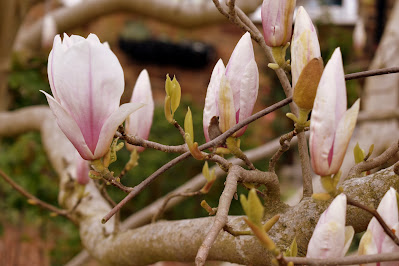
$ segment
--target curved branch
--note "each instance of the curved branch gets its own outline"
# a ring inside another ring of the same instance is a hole
[[[367,161],[362,162],[352,167],[352,168],[348,174],[348,178],[352,178],[356,176],[358,176],[363,172],[371,170],[380,166],[384,164],[385,163],[396,154],[399,150],[399,141],[394,142],[389,148],[380,155]]]
[[[118,12],[128,12],[135,13],[182,27],[191,28],[220,22],[224,21],[224,17],[220,14],[211,1],[175,1],[153,0],[98,0],[94,1],[83,1],[75,6],[59,8],[51,13],[57,25],[58,32],[61,33],[86,24],[102,16]],[[18,33],[15,50],[33,50],[39,47],[41,39],[42,26],[43,20],[41,19],[29,27],[22,29]],[[240,7],[247,13],[252,12],[261,4],[262,0],[246,0],[239,3]]]

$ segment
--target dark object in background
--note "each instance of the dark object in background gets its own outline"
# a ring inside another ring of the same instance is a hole
[[[215,50],[213,46],[200,42],[195,42],[187,41],[179,43],[173,43],[168,41],[153,39],[129,39],[124,37],[120,37],[119,44],[120,49],[133,59],[144,63],[148,63],[164,65],[173,65],[185,68],[202,68],[207,66],[215,58]]]

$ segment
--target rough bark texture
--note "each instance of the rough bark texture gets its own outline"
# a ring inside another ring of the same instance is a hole
[[[79,227],[82,243],[93,257],[106,265],[143,265],[162,260],[193,261],[197,251],[212,223],[214,217],[165,222],[160,222],[135,229],[113,234],[113,220],[104,225],[100,223],[102,218],[111,208],[102,197],[91,181],[85,188],[90,195],[84,198],[76,210],[74,218]],[[74,165],[74,158],[76,152],[70,143],[59,129],[49,109],[41,107],[30,107],[19,111],[0,114],[0,135],[13,135],[27,131],[24,125],[31,129],[40,129],[44,145],[52,164],[60,177],[60,187],[59,200],[62,206],[68,209],[72,209],[78,198],[78,191],[74,185],[75,172]],[[327,206],[329,202],[318,202],[307,198],[294,207],[288,208],[276,206],[266,206],[269,211],[265,219],[276,213],[282,213],[279,221],[270,232],[271,236],[281,248],[287,247],[296,235],[299,248],[299,254],[305,254],[307,244],[320,214]],[[208,259],[213,260],[221,260],[244,264],[261,265],[269,264],[269,253],[263,249],[254,236],[246,236],[234,237],[225,232],[221,232],[211,250]],[[363,178],[354,178],[346,181],[343,185],[344,191],[353,198],[366,204],[377,206],[382,196],[391,186],[399,190],[399,177],[389,168]],[[348,208],[348,224],[353,225],[356,231],[364,230],[371,217],[354,208]],[[229,217],[229,224],[236,230],[245,229],[245,224],[241,217]],[[8,130],[12,124],[13,132]],[[24,121],[35,121],[30,124]]]

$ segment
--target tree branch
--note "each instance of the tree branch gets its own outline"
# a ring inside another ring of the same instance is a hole
[[[373,76],[383,75],[387,74],[398,73],[399,71],[399,67],[391,67],[389,68],[385,68],[381,69],[371,70],[355,73],[345,75],[345,79],[348,80],[363,78]]]
[[[239,165],[231,167],[226,179],[225,187],[219,200],[218,209],[211,228],[207,234],[198,251],[195,260],[197,266],[201,266],[205,264],[207,258],[210,250],[216,239],[219,233],[227,223],[228,219],[228,213],[230,208],[231,202],[237,190],[237,184],[239,177],[241,171]]]
[[[152,182],[161,174],[172,167],[178,163],[191,156],[191,152],[186,152],[165,164],[139,184],[132,189],[130,193],[111,210],[107,215],[103,217],[102,222],[105,223],[119,210],[129,201],[137,195],[146,187]],[[278,109],[292,101],[292,96],[291,98],[287,98],[271,106],[264,109],[242,121],[237,124],[222,134],[211,141],[198,147],[200,151],[207,149],[211,147],[218,146],[224,143],[228,137],[235,133],[238,130],[248,124],[265,115]]]
[[[366,211],[374,216],[380,224],[383,229],[388,236],[392,239],[395,244],[399,246],[399,240],[393,232],[392,230],[393,229],[388,226],[380,215],[376,210],[358,202],[347,196],[347,204],[357,207]]]
[[[102,16],[118,12],[129,12],[138,14],[182,27],[190,28],[212,24],[222,22],[223,18],[210,1],[183,1],[145,0],[97,0],[95,1],[83,1],[75,6],[59,8],[49,14],[54,18],[59,33],[65,32],[69,30],[86,24]],[[43,19],[40,19],[29,27],[20,30],[18,34],[15,49],[18,50],[28,50],[33,51],[40,46]],[[253,11],[261,4],[262,0],[241,0],[239,4],[244,11],[249,13]]]
[[[67,210],[60,209],[39,199],[33,195],[28,192],[23,188],[16,183],[6,174],[1,170],[0,171],[0,176],[18,192],[23,196],[27,198],[29,203],[33,205],[36,205],[42,208],[61,216],[63,216],[73,221],[72,217],[71,216]]]
[[[371,170],[380,166],[385,163],[396,154],[399,150],[399,141],[397,141],[391,145],[387,150],[380,155],[376,157],[360,163],[353,166],[349,173],[348,174],[348,178],[352,178],[358,176],[363,172]]]

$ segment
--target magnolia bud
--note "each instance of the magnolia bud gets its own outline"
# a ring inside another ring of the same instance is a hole
[[[264,36],[265,41],[268,46],[274,47],[279,46],[283,46],[291,39],[292,27],[293,14],[295,9],[296,0],[264,0],[262,5],[261,12],[262,21]]]

